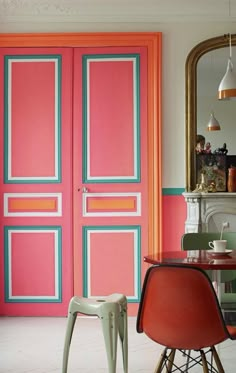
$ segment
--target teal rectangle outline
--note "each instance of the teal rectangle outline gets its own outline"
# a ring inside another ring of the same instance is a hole
[[[135,303],[140,302],[141,292],[141,228],[139,225],[121,226],[116,225],[114,226],[86,226],[82,227],[83,252],[83,296],[86,297],[88,296],[88,274],[87,270],[88,260],[87,250],[88,246],[88,239],[87,232],[90,230],[98,231],[101,230],[127,230],[136,230],[137,234],[137,240],[138,242],[137,249],[137,299],[131,299],[127,296],[128,303]]]
[[[106,54],[82,55],[82,96],[83,100],[82,104],[83,140],[82,149],[83,147],[82,173],[82,177],[83,183],[135,183],[140,182],[141,178],[140,155],[140,55],[135,53],[136,54]],[[87,77],[87,60],[90,59],[102,59],[102,58],[106,59],[107,58],[135,58],[136,62],[136,70],[135,74],[136,80],[136,97],[137,101],[136,112],[137,123],[136,132],[137,137],[135,143],[136,141],[136,152],[137,170],[137,177],[131,180],[127,178],[113,179],[96,179],[90,180],[87,176],[87,168],[88,164],[87,155]]]
[[[5,226],[4,229],[4,278],[5,300],[6,303],[62,303],[62,230],[60,226]],[[8,273],[9,264],[8,247],[9,249],[8,240],[8,230],[15,230],[17,231],[22,230],[26,230],[24,229],[33,230],[54,230],[58,232],[58,298],[54,299],[25,299],[10,299],[9,294],[9,271]]]
[[[61,96],[62,96],[61,92],[62,66],[62,55],[5,55],[4,58],[4,145],[3,149],[4,169],[4,183],[9,184],[28,184],[57,183],[61,183]],[[57,157],[58,161],[58,178],[54,180],[46,179],[41,179],[37,180],[31,179],[23,180],[15,178],[14,180],[8,179],[8,156],[9,152],[8,145],[8,108],[8,80],[9,76],[8,65],[8,61],[12,59],[37,59],[57,59],[58,63],[58,126],[58,153]]]

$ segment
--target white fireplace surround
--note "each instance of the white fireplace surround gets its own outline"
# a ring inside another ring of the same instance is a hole
[[[227,193],[229,192],[221,193],[208,193],[188,192],[184,192],[183,195],[185,199],[187,206],[187,218],[185,224],[185,233],[198,232],[220,232],[223,222],[229,222],[229,226],[228,231],[236,231],[236,193]]]

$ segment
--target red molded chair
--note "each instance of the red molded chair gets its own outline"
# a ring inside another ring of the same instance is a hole
[[[216,294],[208,277],[203,271],[195,267],[179,265],[163,265],[153,266],[148,269],[144,281],[137,320],[137,333],[145,333],[150,339],[165,347],[154,373],[159,373],[166,369],[166,372],[180,371],[185,373],[186,363],[178,367],[175,362],[175,354],[177,349],[182,352],[194,350],[199,352],[198,356],[194,358],[189,352],[189,361],[188,370],[197,364],[201,364],[204,373],[211,372],[225,373],[223,367],[215,347],[215,345],[220,343],[228,339],[236,339],[236,328],[226,325],[220,308]]]

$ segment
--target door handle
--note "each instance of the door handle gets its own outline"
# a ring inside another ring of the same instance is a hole
[[[87,193],[88,191],[89,190],[85,187],[83,187],[82,190],[83,193]],[[81,191],[81,188],[78,188],[78,191]]]

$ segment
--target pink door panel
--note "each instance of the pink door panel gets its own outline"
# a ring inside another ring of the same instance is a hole
[[[72,80],[72,49],[68,48],[1,48],[0,53],[0,70],[5,83],[0,85],[0,95],[1,115],[1,146],[4,150],[4,158],[0,166],[1,189],[2,195],[0,208],[3,213],[1,221],[3,235],[1,240],[0,261],[1,265],[0,298],[0,307],[2,315],[63,315],[67,313],[68,302],[73,293],[72,275],[71,198],[71,168],[67,166],[72,164],[71,143],[72,115],[71,110]]]
[[[147,235],[147,170],[147,65],[146,48],[131,47],[127,48],[105,48],[75,49],[74,58],[74,131],[73,135],[74,147],[74,235],[75,249],[74,256],[75,292],[87,296],[99,296],[108,294],[112,292],[122,292],[128,296],[130,314],[134,313],[140,298],[142,255],[148,250]],[[82,149],[82,161],[80,157]]]

